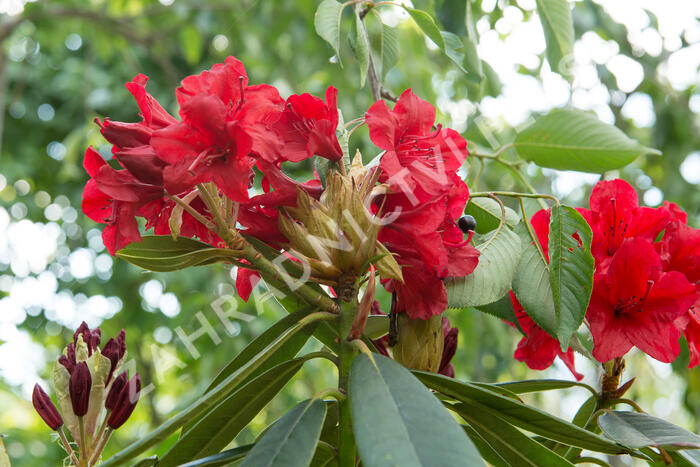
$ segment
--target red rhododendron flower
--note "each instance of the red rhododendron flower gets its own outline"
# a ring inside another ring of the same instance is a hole
[[[595,275],[593,293],[587,314],[594,343],[593,356],[602,363],[624,355],[634,345],[654,358],[663,362],[671,362],[680,352],[678,341],[681,333],[674,324],[675,320],[686,313],[697,297],[695,288],[682,273],[675,271],[663,272],[661,260],[650,241],[638,237],[623,240],[610,262],[609,269]]]
[[[177,193],[180,186],[213,181],[226,196],[237,202],[247,202],[254,162],[255,143],[251,135],[258,124],[265,126],[265,122],[282,110],[284,102],[275,88],[267,85],[247,86],[248,79],[242,63],[233,57],[228,57],[224,64],[218,64],[198,75],[185,78],[177,92],[182,121],[153,132],[151,143],[157,156],[168,164],[164,173],[165,188],[172,193]]]
[[[336,161],[342,158],[343,154],[336,136],[336,130],[339,120],[336,100],[337,96],[337,88],[329,87],[326,91],[326,101],[307,93],[299,95],[293,95],[288,98],[284,110],[280,115],[279,119],[273,126],[275,133],[268,136],[280,140],[280,152],[285,160],[297,162],[316,155]]]
[[[95,222],[107,224],[102,235],[104,244],[111,254],[134,241],[140,241],[141,237],[135,217],[142,206],[163,196],[163,191],[160,186],[147,184],[137,180],[127,169],[116,170],[106,163],[100,154],[88,147],[84,160],[84,168],[92,178],[87,183],[84,190],[82,206],[83,212]]]
[[[573,348],[569,347],[566,352],[562,352],[559,342],[548,334],[538,326],[534,322],[527,314],[511,290],[510,296],[517,320],[525,335],[519,342],[514,354],[514,358],[519,361],[524,362],[530,368],[536,370],[543,370],[550,367],[557,356],[561,359],[577,380],[581,380],[584,376],[577,372],[575,368]]]
[[[590,225],[593,231],[592,253],[596,260],[596,266],[599,271],[606,269],[612,257],[625,239],[637,237],[653,241],[665,227],[671,219],[671,215],[666,207],[652,208],[638,206],[638,197],[633,187],[623,180],[619,179],[598,182],[593,189],[590,199],[590,210],[578,209]]]
[[[395,191],[402,191],[408,194],[413,193],[417,186],[431,195],[442,193],[449,184],[448,173],[456,171],[467,158],[466,142],[455,130],[443,129],[439,125],[434,130],[435,109],[431,104],[415,95],[409,88],[401,96],[391,111],[383,100],[375,102],[366,113],[365,118],[368,125],[371,140],[380,148],[386,151],[381,160],[382,175],[380,181],[388,183]]]

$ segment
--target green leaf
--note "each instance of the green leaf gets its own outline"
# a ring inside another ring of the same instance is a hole
[[[592,389],[584,384],[573,381],[549,379],[543,379],[539,380],[528,380],[500,383],[495,384],[496,386],[507,389],[516,394],[521,394],[535,392],[554,390],[571,388],[572,387],[584,387],[590,390]]]
[[[590,300],[593,284],[594,260],[591,253],[592,231],[585,219],[572,207],[561,205],[557,205],[551,208],[551,218],[549,228],[549,261],[550,283],[552,287],[555,310],[557,317],[557,331],[556,335],[560,342],[563,351],[568,350],[570,338],[583,321]]]
[[[132,465],[131,467],[150,467],[155,466],[158,462],[158,456],[155,455],[150,457],[142,459],[142,460]],[[2,466],[1,462],[0,466]]]
[[[662,447],[667,450],[672,450],[688,448],[700,448],[700,436],[664,420],[643,413],[614,411],[607,410],[598,418],[598,424],[605,435],[619,443],[630,448],[655,447]]]
[[[572,170],[599,173],[624,167],[643,154],[661,154],[657,151],[646,147],[628,137],[616,127],[602,122],[593,115],[579,110],[570,110],[558,109],[536,119],[535,122],[518,134],[513,144],[519,155],[525,159],[543,167],[561,170]]]
[[[311,313],[306,308],[290,314],[279,320],[254,339],[224,367],[214,379],[205,392],[208,392],[234,372],[256,356],[260,352],[303,317]],[[301,331],[291,338],[273,355],[261,366],[251,373],[251,377],[255,377],[273,366],[286,360],[294,358],[307,341],[313,326],[307,326],[307,332]],[[301,335],[298,339],[294,337]]]
[[[349,378],[349,395],[355,436],[358,449],[364,465],[375,467],[392,466],[424,466],[443,465],[447,466],[466,465],[474,466],[483,465],[477,450],[457,422],[434,396],[404,367],[392,360],[378,354],[361,354],[354,359]]]
[[[498,202],[490,198],[470,198],[465,210],[465,214],[472,215],[476,221],[476,233],[483,234],[493,231],[498,227],[501,219],[501,209]],[[505,221],[508,226],[513,227],[517,225],[520,221],[518,214],[511,208],[505,207],[506,214]]]
[[[463,64],[465,59],[465,54],[459,51],[464,51],[464,45],[459,36],[447,31],[440,31],[445,45],[444,50],[445,54],[449,58],[465,73],[470,73],[464,68]]]
[[[572,17],[568,0],[537,0],[537,12],[542,25],[545,37],[547,58],[551,69],[565,76],[569,76],[572,63],[568,62],[573,54],[574,32]]]
[[[398,63],[399,57],[399,45],[397,28],[386,25],[382,23],[381,30],[381,64],[382,68],[381,71],[383,77],[386,73]]]
[[[317,322],[317,320],[327,318],[323,313],[305,317],[292,327],[286,330],[253,358],[229,375],[214,388],[185,409],[162,424],[152,431],[113,456],[101,465],[105,467],[118,465],[134,457],[162,441],[183,426],[197,419],[217,405],[224,399],[270,357],[276,353],[287,341],[309,324]]]
[[[426,36],[434,42],[441,50],[445,51],[445,41],[434,19],[431,15],[424,11],[404,6],[404,8]]]
[[[572,420],[572,424],[583,428],[587,428],[587,425],[597,408],[598,404],[598,396],[595,394],[588,398],[580,407]],[[565,458],[572,460],[581,454],[581,448],[565,446],[567,445],[558,444],[553,450],[564,455]]]
[[[453,407],[505,461],[510,465],[525,466],[572,466],[571,463],[527,436],[512,425],[499,417],[497,412],[476,402],[463,402]]]
[[[389,333],[389,319],[388,315],[370,315],[367,320],[363,334],[371,339],[377,339]]]
[[[241,459],[253,448],[254,444],[250,444],[221,452],[217,454],[182,464],[178,467],[218,467],[228,465],[232,465],[232,463]]]
[[[504,297],[510,289],[520,259],[521,249],[520,238],[504,225],[500,231],[496,231],[486,239],[484,243],[476,247],[481,253],[477,267],[473,272],[465,277],[457,278],[449,278],[445,280],[449,307],[476,307],[490,304]]]
[[[177,466],[182,459],[190,459],[209,455],[219,452],[229,444],[240,432],[282,389],[303,365],[306,359],[301,358],[286,361],[270,369],[241,387],[211,410],[180,438],[163,457],[158,465],[164,467]]]
[[[536,324],[552,336],[556,336],[557,324],[556,312],[554,306],[553,292],[550,282],[548,265],[536,247],[528,231],[526,224],[522,222],[515,228],[515,232],[520,236],[522,252],[516,275],[513,280],[512,287],[513,291],[523,308]]]
[[[496,97],[500,96],[502,92],[502,83],[498,75],[488,62],[481,60],[482,67],[485,80],[485,94],[489,96]]]
[[[142,236],[142,242],[135,242],[116,252],[116,255],[130,263],[147,270],[158,272],[167,272],[194,266],[205,265],[220,262],[229,262],[237,256],[232,250],[221,248],[215,248],[205,243],[186,237],[178,237],[176,241],[169,235]]]
[[[197,65],[200,61],[203,48],[202,36],[196,27],[190,24],[183,26],[180,30],[180,39],[181,45],[186,62],[190,65]]]
[[[278,420],[257,443],[241,463],[241,467],[307,467],[314,455],[326,412],[326,404],[318,398],[300,403]]]
[[[344,6],[340,3],[334,0],[324,0],[316,10],[314,18],[314,26],[317,34],[329,43],[335,51],[339,63],[342,68],[342,63],[340,59],[340,24],[342,13]]]
[[[527,405],[516,400],[496,393],[468,382],[463,382],[437,374],[419,371],[412,372],[428,387],[463,402],[476,402],[498,412],[498,416],[516,426],[549,439],[573,446],[609,454],[619,454],[628,452],[628,450],[605,438],[538,409]]]
[[[521,333],[525,334],[517,319],[509,294],[507,294],[499,300],[490,304],[477,307],[474,308],[477,310],[505,321],[515,326]]]
[[[354,25],[355,39],[355,51],[358,61],[360,69],[360,88],[364,87],[369,67],[370,57],[370,48],[368,35],[363,21],[360,19],[359,14],[361,10],[361,6],[358,4],[356,8]]]
[[[471,440],[477,448],[483,459],[490,465],[494,467],[511,467],[493,448],[493,447],[484,440],[479,433],[470,426],[463,424],[463,428]]]

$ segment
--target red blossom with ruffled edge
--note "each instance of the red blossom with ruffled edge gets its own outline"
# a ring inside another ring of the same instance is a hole
[[[639,206],[637,194],[632,186],[625,181],[620,179],[606,181],[601,181],[596,184],[590,197],[590,210],[582,209],[578,210],[584,217],[591,227],[593,232],[592,253],[596,261],[596,267],[598,271],[606,270],[612,257],[626,238],[641,238],[652,241],[662,232],[671,219],[671,214],[666,207],[651,208]]]
[[[308,93],[290,96],[287,100],[285,106],[278,119],[272,126],[274,132],[261,135],[266,139],[275,141],[267,141],[267,147],[273,147],[277,144],[278,152],[272,158],[267,155],[266,160],[273,162],[281,160],[297,162],[316,155],[335,161],[340,160],[343,155],[336,133],[339,120],[337,106],[337,89],[332,86],[326,89],[325,101]]]
[[[382,173],[380,181],[389,184],[395,191],[414,192],[417,187],[432,195],[442,193],[449,184],[449,173],[458,170],[468,155],[466,141],[453,129],[443,129],[440,124],[433,130],[436,110],[431,104],[415,95],[409,88],[401,96],[391,111],[383,100],[375,102],[365,114],[365,119],[369,129],[369,135],[374,144],[386,151],[380,162]]]
[[[674,360],[680,352],[679,342],[680,332],[673,322],[686,313],[696,300],[697,296],[695,288],[682,273],[675,271],[663,272],[661,259],[650,241],[640,237],[626,239],[620,244],[607,270],[595,273],[593,294],[586,314],[594,343],[593,356],[602,363],[622,356],[635,346],[657,360],[668,363]]]
[[[556,357],[559,357],[577,380],[581,380],[584,376],[575,370],[574,351],[570,346],[566,352],[562,352],[559,342],[539,327],[534,322],[527,314],[511,290],[510,295],[511,300],[518,323],[526,335],[520,340],[514,353],[514,358],[519,361],[524,362],[530,369],[537,370],[544,370],[548,368],[553,364]]]
[[[157,156],[168,165],[164,171],[164,184],[169,193],[177,193],[180,186],[193,186],[198,183],[214,182],[225,195],[236,202],[248,201],[248,193],[256,153],[266,153],[267,150],[254,147],[261,139],[252,137],[259,125],[265,128],[277,118],[282,111],[284,102],[275,88],[267,85],[248,86],[248,78],[242,63],[233,57],[227,57],[225,63],[216,65],[199,75],[186,77],[176,92],[182,121],[154,132],[150,141]]]
[[[136,219],[139,210],[148,203],[163,197],[163,190],[161,186],[144,183],[138,179],[126,169],[117,170],[113,168],[91,147],[86,152],[83,165],[85,169],[92,178],[87,183],[83,192],[82,210],[92,220],[99,223],[107,224],[102,233],[103,243],[111,254],[131,243],[140,241],[141,237]]]
[[[695,229],[686,225],[687,215],[673,203],[664,203],[673,214],[674,220],[667,226],[662,240],[655,244],[661,258],[664,271],[677,271],[683,274],[696,288],[698,298],[688,312],[676,320],[675,324],[683,333],[687,340],[690,352],[690,358],[689,367],[694,367],[700,363],[700,317],[698,313],[700,309],[700,229]]]

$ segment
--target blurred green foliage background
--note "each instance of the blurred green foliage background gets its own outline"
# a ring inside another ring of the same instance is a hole
[[[349,13],[341,26],[341,69],[330,47],[314,33],[315,0],[276,1],[268,0],[72,0],[25,3],[20,0],[0,0],[0,341],[0,431],[15,466],[59,465],[62,452],[27,400],[35,380],[50,381],[52,364],[81,320],[102,327],[104,339],[126,328],[128,349],[144,382],[156,388],[143,398],[130,422],[113,437],[106,454],[115,452],[193,400],[237,351],[285,312],[270,299],[236,306],[253,318],[232,320],[234,333],[229,334],[211,307],[213,300],[233,294],[232,270],[222,265],[165,274],[146,273],[108,255],[101,244],[99,227],[80,213],[81,192],[87,178],[80,164],[88,144],[108,153],[94,117],[136,122],[138,109],[123,84],[140,72],[150,76],[149,91],[174,114],[177,110],[173,92],[179,81],[233,55],[245,63],[251,83],[270,83],[284,95],[306,92],[321,96],[329,84],[339,88],[339,104],[346,121],[362,115],[372,102],[369,88],[359,89],[359,70],[346,37],[352,23]],[[385,71],[384,86],[397,95],[408,87],[438,106],[440,121],[461,131],[469,141],[494,150],[513,137],[513,128],[526,123],[529,116],[556,106],[589,109],[664,155],[644,157],[618,174],[637,186],[644,204],[657,205],[664,199],[678,203],[691,214],[690,223],[700,228],[700,11],[696,1],[655,2],[585,0],[572,3],[576,37],[571,82],[553,73],[545,60],[543,36],[532,0],[477,0],[472,2],[480,58],[487,63],[481,83],[457,69],[398,8],[381,7],[384,22],[397,26],[400,48],[398,66]],[[572,377],[559,363],[546,372],[533,372],[511,358],[518,334],[503,323],[474,311],[447,314],[460,329],[459,348],[454,361],[458,378],[490,382],[539,377]],[[627,372],[638,377],[630,395],[651,413],[698,431],[700,427],[700,372],[687,369],[687,355],[670,366],[633,354]],[[311,362],[237,441],[248,442],[295,401],[320,391],[335,378],[334,370],[324,362]],[[569,204],[584,205],[597,175],[554,172],[530,166],[526,171],[537,189],[565,198]],[[463,31],[464,1],[414,0],[413,5],[434,13],[445,29]],[[569,418],[586,396],[583,390],[548,394],[536,403]],[[499,165],[488,165],[474,190],[523,188]],[[200,356],[196,359],[176,336],[178,326],[189,335],[201,326],[197,311],[215,327],[220,343],[205,335],[194,341]],[[350,146],[360,147],[367,161],[375,156],[364,129],[355,133]],[[589,384],[597,384],[597,368],[577,355],[577,363]],[[379,24],[372,16],[367,23],[373,38]],[[470,183],[480,166],[474,162],[467,169]],[[310,167],[301,165],[296,175],[309,177]]]

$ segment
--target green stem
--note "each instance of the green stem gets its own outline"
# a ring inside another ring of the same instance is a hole
[[[98,441],[95,446],[93,453],[89,460],[88,465],[89,466],[95,465],[106,445],[111,435],[113,430],[111,428],[107,428],[104,434],[100,439],[100,437],[96,438]]]
[[[89,452],[86,440],[84,424],[84,417],[79,415],[78,419],[79,425],[80,447],[80,466],[87,466],[87,461],[89,456]]]
[[[605,467],[610,467],[610,465],[604,461],[593,457],[584,456],[586,457],[580,457],[576,458],[573,462],[575,464],[586,463],[590,463],[598,465]]]
[[[74,451],[73,451],[67,438],[65,434],[64,428],[62,425],[57,432],[64,446],[64,448],[71,459],[75,466],[79,466],[79,462]]]
[[[612,406],[622,403],[629,405],[634,408],[634,410],[640,413],[645,413],[645,411],[634,401],[630,399],[622,398],[618,398],[620,399],[614,399],[610,401],[609,400],[609,405]]]
[[[347,398],[347,396],[341,393],[338,389],[334,388],[327,388],[318,393],[314,397],[314,399],[322,399],[328,396],[332,397],[339,402],[344,402]]]
[[[469,194],[470,197],[485,197],[500,196],[518,198],[526,198],[547,199],[553,202],[557,205],[561,204],[558,199],[552,195],[536,193],[523,193],[507,191],[489,191],[487,192],[474,192]],[[546,204],[542,207],[547,208]]]
[[[266,258],[248,242],[234,229],[227,225],[225,220],[222,216],[217,202],[204,184],[198,184],[198,188],[204,201],[216,222],[216,232],[229,246],[233,250],[240,251],[242,257],[246,259],[266,280],[272,279],[273,283],[271,285],[279,290],[285,290],[289,288],[283,281],[283,273],[275,264]],[[328,296],[303,283],[298,283],[296,289],[291,291],[309,304],[329,312],[339,314],[340,310],[336,303]]]
[[[153,431],[113,456],[100,466],[107,467],[119,465],[135,457],[164,440],[189,421],[198,417],[220,402],[224,398],[272,355],[295,334],[306,326],[313,322],[325,320],[337,320],[338,315],[324,312],[316,312],[304,317],[294,326],[288,329],[259,353],[257,358],[251,360],[237,370],[190,406],[161,425]]]
[[[357,308],[357,304],[355,300],[351,302],[342,304],[339,324],[340,338],[340,346],[339,357],[340,361],[338,389],[344,394],[348,394],[348,390],[349,374],[353,359],[357,353],[356,347],[346,340],[345,337],[351,328]],[[339,463],[339,467],[354,467],[356,463],[356,450],[354,436],[352,430],[352,416],[349,401],[347,399],[339,403],[339,454],[338,459]]]

